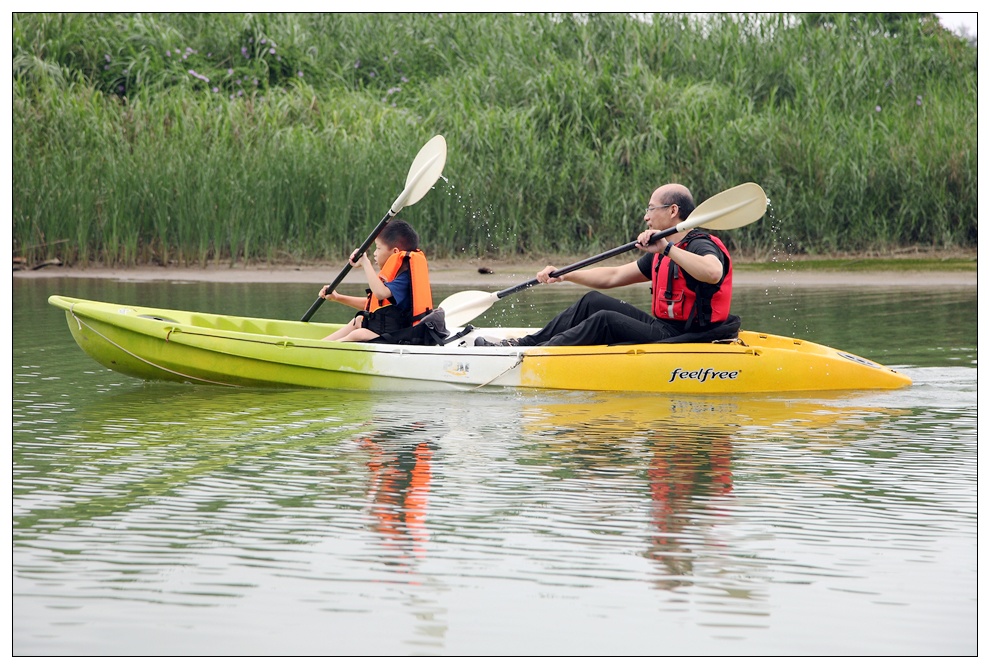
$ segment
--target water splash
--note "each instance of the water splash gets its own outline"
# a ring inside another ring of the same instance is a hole
[[[463,211],[464,218],[471,221],[471,229],[478,230],[478,239],[471,241],[459,248],[464,255],[473,255],[479,257],[486,254],[498,254],[500,249],[496,241],[498,224],[493,222],[494,214],[491,205],[478,206],[473,203],[473,198],[471,194],[463,195],[456,189],[456,185],[445,176],[441,175],[447,186],[447,193]],[[486,243],[479,241],[483,239],[487,239]]]

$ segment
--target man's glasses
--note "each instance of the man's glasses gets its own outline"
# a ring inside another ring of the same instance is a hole
[[[667,208],[673,205],[673,203],[665,204],[656,206],[650,205],[645,209],[645,213],[648,214],[652,211],[658,209]]]

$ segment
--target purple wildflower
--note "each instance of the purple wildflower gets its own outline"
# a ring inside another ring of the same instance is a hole
[[[297,75],[299,78],[303,78],[304,77],[304,73],[302,71],[298,71],[297,74]]]
[[[881,106],[877,105],[875,108],[875,110],[877,113],[881,112],[882,109]]]
[[[269,53],[273,55],[275,54],[276,50],[276,49],[272,47],[272,48],[269,49]]]
[[[234,73],[234,71],[231,67],[227,72],[228,75],[233,75]]]
[[[105,59],[107,63],[111,62],[111,57],[109,54],[105,54]]]
[[[917,95],[916,98],[916,105],[918,106],[922,106],[922,97],[921,95]]]
[[[249,55],[247,47],[241,47],[241,52],[244,58],[249,59]]]
[[[172,57],[171,56],[171,52],[168,50],[166,50],[165,54],[166,58]]]
[[[213,86],[212,91],[214,93],[218,93],[219,91],[218,87]]]

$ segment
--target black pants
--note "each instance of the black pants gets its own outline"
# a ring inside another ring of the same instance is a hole
[[[519,345],[526,346],[539,345],[558,346],[590,345],[653,342],[679,335],[682,331],[676,326],[658,319],[626,302],[594,291],[584,295],[576,302],[558,315],[539,331],[519,339]]]

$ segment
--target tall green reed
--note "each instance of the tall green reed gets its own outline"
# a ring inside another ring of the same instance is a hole
[[[902,246],[972,247],[977,241],[976,71],[974,49],[920,17],[890,26],[888,35],[857,15],[655,15],[644,21],[626,15],[148,14],[70,15],[17,14],[14,20],[14,248],[41,257],[61,238],[72,239],[67,260],[79,263],[302,261],[343,257],[359,243],[401,189],[412,155],[432,134],[443,133],[450,147],[445,176],[434,193],[401,214],[416,226],[431,255],[590,253],[630,240],[641,228],[641,209],[653,188],[665,181],[685,182],[699,201],[745,180],[760,182],[773,202],[773,225],[754,225],[725,235],[731,245],[749,254],[770,253],[782,237],[798,251],[882,250]]]

